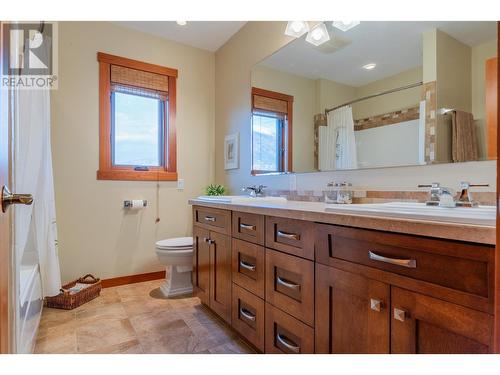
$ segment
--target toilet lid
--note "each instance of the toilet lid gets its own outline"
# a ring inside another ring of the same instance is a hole
[[[166,249],[188,249],[192,248],[193,244],[193,238],[191,237],[180,237],[176,238],[171,238],[163,240],[156,242],[156,246],[159,248]]]

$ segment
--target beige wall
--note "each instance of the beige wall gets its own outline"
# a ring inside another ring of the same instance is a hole
[[[485,64],[486,60],[497,56],[497,40],[493,40],[488,42],[472,47],[472,83],[472,111],[476,125],[478,130],[477,134],[479,138],[479,146],[480,144],[479,155],[482,158],[487,158],[487,153],[486,144],[487,144],[485,104]]]
[[[353,115],[355,119],[360,119],[369,117],[411,107],[418,106],[420,101],[421,86],[389,94],[384,95],[357,103],[353,105]],[[366,97],[365,96],[399,87],[404,86],[422,81],[422,67],[411,69],[357,88],[356,93],[356,98]]]
[[[88,273],[104,278],[161,270],[154,251],[155,241],[172,236],[185,236],[191,233],[191,212],[187,202],[189,198],[199,195],[205,185],[214,180],[214,54],[209,52],[179,44],[104,22],[60,22],[59,27],[59,89],[52,92],[52,138],[60,257],[63,282]],[[156,200],[156,182],[97,181],[98,157],[98,66],[95,54],[99,51],[179,69],[177,89],[177,140],[179,177],[185,180],[185,191],[177,191],[175,182],[160,182],[160,200]],[[127,213],[122,207],[124,199],[147,199],[149,204],[145,210]],[[155,225],[157,204],[162,221]]]
[[[292,126],[293,132],[293,144],[298,147],[293,147],[293,171],[311,171],[314,167],[314,122],[313,124],[315,101],[315,85],[313,80],[262,66],[257,66],[252,69],[252,86],[286,94],[294,97],[293,108],[293,122]]]
[[[490,190],[496,190],[496,161],[397,168],[334,172],[271,176],[250,176],[250,73],[253,66],[286,44],[291,40],[282,33],[287,23],[281,22],[249,22],[222,47],[216,53],[216,181],[228,185],[234,194],[243,186],[258,183],[262,183],[276,189],[322,189],[329,180],[344,179],[352,182],[357,186],[365,186],[376,189],[415,189],[417,184],[438,181],[447,186],[457,188],[460,181],[466,179],[473,181],[485,181],[491,184]],[[223,148],[224,135],[240,131],[240,169],[224,171]]]

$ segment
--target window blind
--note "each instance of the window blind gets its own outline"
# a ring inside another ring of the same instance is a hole
[[[128,86],[145,89],[151,91],[155,91],[163,93],[163,95],[167,95],[168,91],[168,76],[144,71],[129,68],[117,65],[111,65],[110,80],[112,84],[118,84],[122,87]]]
[[[253,109],[261,110],[266,111],[277,113],[288,114],[288,102],[283,100],[268,97],[255,94],[253,96]]]

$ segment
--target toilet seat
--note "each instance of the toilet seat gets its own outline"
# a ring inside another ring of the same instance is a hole
[[[193,237],[179,237],[177,238],[171,238],[163,240],[156,242],[156,247],[158,250],[171,251],[192,250],[193,246]]]

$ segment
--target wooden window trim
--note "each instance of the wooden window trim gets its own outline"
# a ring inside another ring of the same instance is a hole
[[[97,57],[99,64],[99,168],[97,175],[97,180],[119,180],[142,181],[175,181],[179,178],[177,172],[176,131],[176,79],[178,75],[178,70],[130,59],[98,52]],[[136,171],[133,166],[113,166],[111,158],[111,103],[110,99],[111,89],[110,75],[111,65],[117,65],[129,68],[168,76],[168,113],[164,113],[168,118],[168,132],[164,132],[164,148],[165,165],[160,167],[148,167],[149,171]]]
[[[285,171],[262,171],[251,169],[251,175],[271,174],[280,174],[288,172],[292,172],[293,168],[293,105],[294,97],[290,95],[268,90],[255,87],[252,87],[251,92],[251,103],[252,115],[254,110],[254,95],[285,101],[287,102],[287,130],[286,139],[288,140],[287,149],[287,167]],[[253,166],[253,160],[252,162],[252,168]]]

